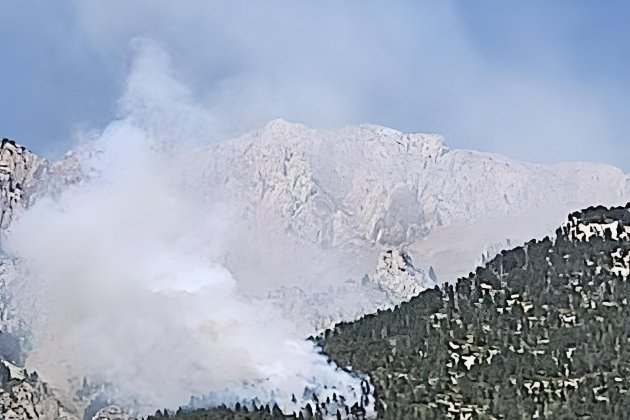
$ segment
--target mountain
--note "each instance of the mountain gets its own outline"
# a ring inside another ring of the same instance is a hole
[[[344,308],[321,318],[319,314],[306,314],[305,330],[327,324],[327,319],[350,320],[358,315],[347,302],[354,298],[362,311],[374,296],[373,310],[387,306],[386,301],[397,303],[410,298],[416,291],[388,293],[388,299],[379,299],[374,290],[383,286],[359,281],[367,274],[370,281],[377,276],[379,256],[389,252],[404,253],[420,273],[417,277],[426,286],[434,283],[427,274],[430,270],[438,283],[454,280],[502,249],[551,233],[569,212],[594,204],[617,205],[630,200],[630,182],[627,174],[609,165],[578,162],[549,165],[520,162],[499,155],[446,148],[441,136],[434,134],[410,134],[372,125],[351,126],[338,130],[320,130],[276,119],[264,127],[235,139],[185,153],[184,158],[188,171],[185,177],[195,190],[205,192],[216,200],[233,203],[239,227],[233,228],[234,241],[224,263],[250,294],[265,296],[271,289],[273,296],[285,294],[284,302],[302,294],[317,299],[322,290],[335,290],[327,298],[329,307]],[[292,318],[300,320],[301,314],[290,311]],[[355,286],[349,287],[345,280],[352,280]],[[241,259],[248,256],[246,265]]]
[[[630,201],[630,182],[627,174],[609,165],[579,162],[548,165],[519,162],[499,155],[447,148],[439,134],[404,133],[375,125],[352,126],[337,130],[320,130],[276,119],[260,129],[218,144],[178,147],[176,142],[165,147],[172,184],[197,196],[206,197],[207,209],[219,207],[223,214],[222,247],[214,257],[231,271],[243,292],[255,298],[279,302],[306,335],[340,321],[355,319],[363,314],[400,303],[438,282],[453,281],[501,250],[550,233],[568,212],[594,204],[616,205]],[[49,162],[5,140],[0,169],[4,169],[2,189],[3,226],[8,226],[15,207],[28,206],[39,194],[58,191],[65,185],[79,181],[90,169],[79,167],[86,148],[98,153],[98,144],[86,146],[58,162]],[[390,253],[403,256],[414,268],[415,275],[390,276],[383,282],[381,261]],[[309,300],[323,302],[317,307],[301,304]]]
[[[405,247],[414,261],[422,260],[421,268],[432,266],[440,280],[455,280],[448,275],[464,274],[477,259],[484,245],[518,235],[523,240],[554,228],[567,212],[596,203],[606,204],[623,203],[630,196],[630,181],[626,174],[612,166],[580,162],[549,165],[524,163],[498,155],[446,148],[441,136],[433,134],[407,134],[382,127],[367,125],[349,127],[339,130],[318,130],[276,119],[263,128],[236,139],[208,147],[205,153],[194,150],[187,162],[196,173],[204,173],[199,186],[202,190],[223,191],[243,204],[246,220],[258,225],[265,224],[326,248]],[[432,250],[432,239],[444,240],[449,227],[456,231],[463,225],[499,225],[492,233],[478,239],[478,250],[472,250],[465,267],[456,271],[446,269]],[[516,226],[511,226],[517,216],[528,216]]]
[[[23,367],[24,361],[23,345],[25,332],[19,318],[11,304],[11,288],[19,282],[19,272],[13,260],[0,253],[0,418],[8,420],[36,419],[49,420],[78,420],[63,402],[64,398],[52,389],[33,372],[29,372]],[[0,146],[0,229],[9,228],[12,219],[26,206],[33,202],[38,196],[57,193],[65,186],[80,180],[79,162],[70,154],[63,161],[51,162],[43,159],[11,140],[2,139]]]
[[[10,227],[11,222],[23,209],[33,203],[40,196],[56,194],[68,185],[81,181],[81,174],[78,160],[70,153],[61,161],[51,162],[39,157],[24,147],[6,138],[0,142],[0,232]],[[19,334],[21,326],[10,304],[10,287],[19,277],[19,270],[14,260],[5,255],[0,241],[0,334]],[[4,341],[0,340],[0,354],[2,352]],[[4,360],[6,355],[2,354]]]
[[[545,236],[561,219],[561,215],[592,203],[613,204],[629,200],[630,186],[626,173],[608,165],[581,163],[546,165],[519,162],[502,156],[446,148],[441,137],[433,134],[408,134],[368,124],[336,130],[317,130],[277,119],[261,129],[219,144],[194,146],[176,150],[167,148],[169,185],[203,198],[206,208],[226,210],[223,223],[227,228],[220,231],[222,248],[212,257],[229,269],[244,294],[280,307],[300,327],[305,337],[342,321],[350,321],[380,309],[390,308],[471,269],[478,262],[486,262],[503,248],[523,243],[524,238]],[[3,229],[10,229],[11,220],[43,195],[55,196],[70,184],[80,183],[92,174],[91,168],[83,166],[83,149],[72,152],[59,162],[50,162],[7,139],[0,148],[0,193]],[[12,310],[8,291],[18,278],[11,259],[0,260],[1,332],[21,336],[21,327]],[[57,405],[85,407],[90,398]],[[98,155],[98,144],[85,146],[92,155]],[[334,348],[330,347],[330,353],[344,363]]]

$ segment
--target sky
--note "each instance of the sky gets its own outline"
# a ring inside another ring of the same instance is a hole
[[[138,38],[151,40],[169,53],[174,74],[221,126],[209,141],[230,137],[279,117],[325,129],[360,123],[378,124],[405,131],[442,133],[450,147],[491,151],[528,161],[590,160],[611,163],[629,171],[630,87],[630,3],[625,1],[547,0],[408,1],[332,0],[311,1],[119,0],[0,0],[0,136],[12,138],[44,156],[57,157],[72,145],[78,131],[103,127],[116,118]]]

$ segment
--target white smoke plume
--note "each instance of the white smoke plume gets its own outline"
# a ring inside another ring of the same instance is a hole
[[[312,343],[306,341],[275,307],[245,297],[229,271],[215,261],[224,235],[237,220],[229,216],[229,206],[207,206],[187,185],[178,151],[217,131],[216,122],[203,107],[196,105],[189,91],[168,74],[168,57],[155,45],[139,40],[125,96],[120,101],[120,117],[91,139],[82,163],[87,179],[56,197],[42,198],[16,220],[8,233],[6,246],[24,265],[26,274],[17,297],[19,308],[31,328],[33,348],[28,355],[27,364],[55,387],[64,388],[84,377],[112,384],[142,412],[187,404],[191,396],[212,395],[209,404],[256,399],[291,409],[292,393],[300,400],[305,389],[317,393],[325,387],[345,396],[350,402],[361,397],[361,379],[331,365]]]

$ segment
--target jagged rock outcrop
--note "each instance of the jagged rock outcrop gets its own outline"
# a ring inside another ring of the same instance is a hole
[[[190,157],[191,163],[204,165],[206,177],[202,180],[217,188],[227,186],[248,205],[251,217],[257,220],[269,212],[276,214],[285,228],[300,236],[327,246],[340,245],[359,240],[389,246],[398,246],[424,238],[435,228],[449,225],[459,220],[472,221],[491,217],[516,215],[519,211],[540,207],[549,208],[558,204],[567,209],[585,207],[584,203],[623,202],[630,194],[628,177],[617,168],[604,164],[570,163],[551,165],[524,163],[498,155],[445,148],[442,136],[434,134],[410,134],[372,125],[353,126],[338,130],[318,130],[276,119],[263,128],[236,139],[212,146],[207,153],[197,153]]]
[[[395,299],[405,300],[417,295],[426,289],[435,285],[424,272],[414,267],[410,256],[404,251],[398,249],[386,250],[380,255],[376,271],[372,279],[381,289],[388,291]]]
[[[21,323],[12,304],[11,287],[12,283],[19,281],[19,272],[13,260],[3,255],[0,243],[0,418],[7,420],[39,419],[44,420],[79,420],[60,401],[47,385],[34,373],[29,374],[20,364],[23,362],[21,330]],[[29,205],[38,195],[54,193],[69,184],[80,181],[80,169],[77,160],[70,154],[60,161],[52,162],[43,159],[11,140],[3,139],[0,145],[0,231],[9,228],[11,221],[19,214],[20,210]]]
[[[77,160],[71,152],[63,160],[51,162],[39,157],[24,147],[11,140],[4,138],[0,144],[0,228],[5,229],[9,226],[14,215],[21,207],[27,206],[38,194],[53,193],[60,190],[63,186],[80,181],[80,167]]]
[[[105,407],[98,411],[90,420],[136,420],[136,417],[131,415],[121,408],[117,406],[111,406]]]
[[[410,256],[400,249],[391,249],[382,252],[378,259],[377,267],[372,273],[364,275],[361,281],[350,279],[328,288],[308,289],[301,287],[284,287],[270,292],[266,298],[282,309],[292,319],[297,321],[301,330],[310,333],[331,328],[339,322],[355,320],[366,314],[389,308],[428,288],[432,288],[436,284],[425,273],[414,266]]]
[[[585,163],[537,164],[516,161],[499,155],[446,148],[441,136],[435,134],[407,133],[372,125],[352,126],[337,130],[319,130],[281,120],[274,120],[264,127],[235,139],[184,154],[189,184],[214,198],[218,195],[236,203],[239,223],[247,224],[250,232],[272,232],[298,238],[328,249],[348,249],[360,256],[402,246],[420,268],[427,271],[431,265],[439,281],[452,281],[475,265],[487,245],[512,239],[514,244],[551,233],[568,212],[597,203],[613,205],[630,201],[630,181],[626,174],[611,165]],[[268,254],[290,254],[295,250],[288,246],[286,250],[269,249]],[[252,249],[239,249],[239,253],[256,254]],[[281,244],[264,244],[269,248],[286,246]],[[370,272],[373,266],[363,268],[363,272]],[[296,280],[287,275],[287,284]],[[280,273],[274,272],[274,278],[284,277]],[[286,262],[292,272],[296,269]]]
[[[0,228],[5,228],[9,226],[13,215],[16,209],[34,188],[42,160],[23,146],[18,145],[13,141],[4,138],[0,144]]]
[[[25,420],[29,419],[50,420],[79,420],[77,417],[67,412],[50,390],[39,378],[35,373],[29,374],[26,370],[6,361],[1,361],[0,366],[0,418],[7,420]]]
[[[55,161],[49,161],[38,156],[27,149],[11,140],[3,139],[0,145],[0,331],[12,333],[18,333],[21,327],[20,322],[11,303],[11,294],[9,290],[12,284],[19,276],[19,268],[14,260],[6,256],[3,251],[1,240],[2,231],[9,228],[12,220],[19,215],[20,211],[30,205],[40,196],[57,194],[67,186],[81,181],[82,175],[79,161],[73,153],[68,153],[63,160]]]
[[[521,162],[498,155],[464,150],[448,149],[440,135],[402,132],[372,125],[352,126],[337,130],[320,130],[276,119],[262,128],[229,141],[184,153],[187,184],[215,200],[219,196],[234,203],[235,218],[247,235],[261,237],[260,241],[237,241],[231,257],[226,258],[228,269],[244,283],[260,284],[260,273],[266,273],[280,284],[280,294],[305,295],[318,302],[326,300],[324,290],[348,289],[347,279],[358,282],[366,272],[372,280],[380,254],[390,249],[403,249],[414,261],[417,268],[427,272],[431,266],[438,281],[452,281],[474,267],[481,254],[487,261],[506,246],[507,237],[513,246],[533,237],[542,237],[552,232],[568,213],[595,203],[610,205],[630,201],[630,180],[622,171],[609,165],[585,163],[539,164]],[[309,263],[309,250],[300,258],[304,243],[339,252],[350,270],[331,270],[324,272],[303,269],[300,265]],[[393,287],[386,300],[395,303],[408,299],[423,287],[385,281],[382,288]],[[267,264],[260,264],[254,257],[245,271],[239,263],[240,255],[262,255],[267,259],[279,256]],[[316,318],[334,304],[314,308],[299,321]],[[323,315],[315,325],[326,325],[336,312]],[[355,294],[373,297],[379,306],[384,301],[377,292]],[[297,238],[294,242],[265,240],[274,236]],[[328,300],[349,302],[331,295]],[[407,276],[404,281],[414,281],[417,277]],[[313,287],[319,281],[322,287]]]

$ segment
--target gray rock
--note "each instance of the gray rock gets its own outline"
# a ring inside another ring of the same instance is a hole
[[[93,416],[91,420],[135,420],[136,418],[121,408],[117,406],[112,405],[104,408],[100,410]]]

